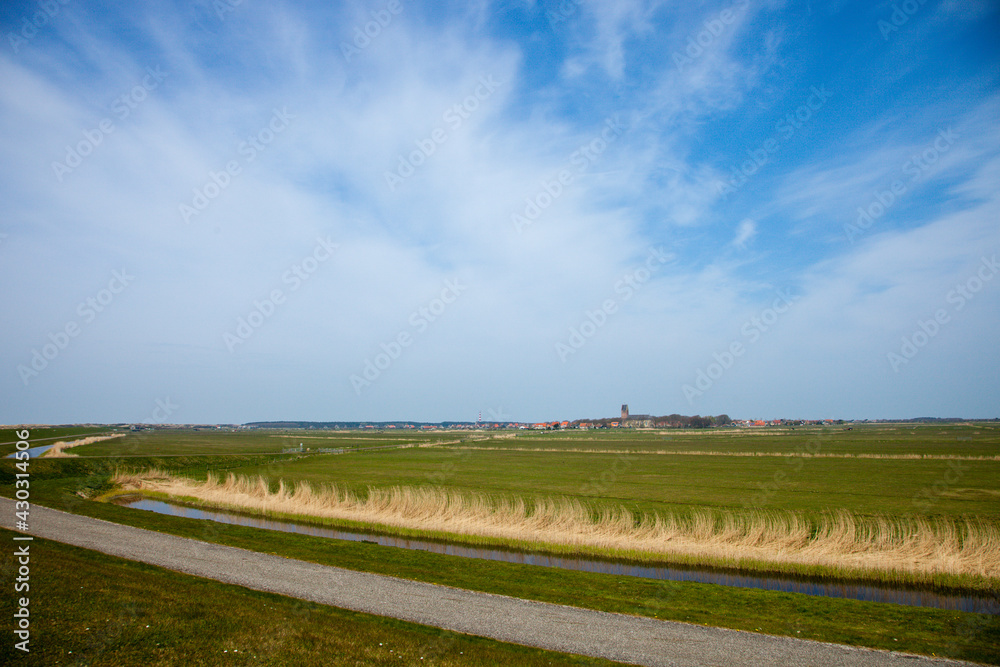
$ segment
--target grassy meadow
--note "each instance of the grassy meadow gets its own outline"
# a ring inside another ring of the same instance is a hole
[[[26,429],[30,432],[30,443],[32,447],[53,444],[61,440],[74,440],[92,436],[119,432],[119,429],[103,426],[71,426],[67,427],[30,426],[14,428],[0,428],[0,458],[16,451],[16,443],[19,439],[16,432]]]
[[[698,564],[757,571],[793,573],[845,579],[994,591],[1000,578],[1000,428],[992,424],[944,425],[937,424],[758,429],[417,434],[412,447],[302,456],[264,465],[227,466],[227,476],[192,475],[202,483],[162,476],[159,480],[130,478],[129,490],[243,511],[478,544],[653,562]],[[321,442],[357,441],[403,444],[398,434],[326,433],[314,436]],[[251,432],[231,453],[249,453],[287,433]],[[178,443],[157,445],[155,438],[130,444],[135,451],[177,451]],[[74,448],[81,455],[128,445],[127,438]],[[241,433],[222,433],[217,448],[240,438]]]
[[[302,446],[306,450],[383,447],[444,442],[459,440],[455,434],[443,432],[421,433],[394,432],[372,433],[363,431],[249,430],[207,429],[201,430],[157,429],[131,433],[116,441],[99,443],[73,448],[72,453],[78,456],[98,456],[111,457],[127,455],[186,456],[266,454]]]
[[[147,431],[71,449],[72,458],[31,461],[33,502],[110,520],[320,562],[468,588],[580,606],[778,634],[1000,663],[998,617],[690,583],[660,582],[488,562],[200,522],[132,510],[93,500],[115,495],[133,472],[161,470],[159,481],[180,485],[166,490],[145,485],[143,495],[182,498],[193,504],[240,507],[240,494],[259,497],[242,511],[476,543],[487,542],[562,553],[623,554],[634,560],[651,558],[627,549],[580,543],[553,544],[550,538],[575,517],[575,527],[628,542],[649,528],[649,516],[675,521],[674,544],[700,537],[701,545],[724,544],[729,552],[657,555],[653,561],[726,565],[761,571],[812,573],[835,579],[891,582],[997,595],[1000,512],[1000,428],[991,424],[967,425],[883,425],[762,430],[436,433],[307,432],[321,442],[357,444],[346,454],[275,454],[274,441],[308,442],[304,434],[276,431],[211,432]],[[987,568],[988,576],[939,572],[919,576],[859,570],[848,565],[880,550],[895,553],[895,567],[943,545],[952,551],[949,558]],[[840,564],[781,564],[751,550],[789,539],[800,548],[839,530]],[[486,537],[468,529],[475,518],[511,532]],[[0,464],[1,493],[12,496],[11,462]],[[360,516],[324,516],[331,497]],[[283,503],[269,508],[258,505],[262,496]],[[657,596],[669,587],[669,605]]]
[[[741,453],[765,452],[774,454],[803,452],[837,455],[925,455],[998,456],[997,444],[1000,439],[1000,425],[980,422],[963,424],[850,424],[844,425],[749,428],[685,429],[616,429],[581,431],[532,431],[523,433],[501,446],[525,449],[548,448],[598,450],[603,448],[654,451]],[[492,447],[499,443],[465,443],[470,446]]]
[[[602,441],[603,451],[595,453],[572,451],[579,442],[565,438],[573,447],[541,452],[520,448],[494,449],[489,446],[504,446],[517,441],[498,441],[408,449],[390,453],[360,452],[351,456],[319,456],[290,463],[276,476],[273,471],[250,467],[239,471],[247,475],[264,474],[290,482],[331,483],[362,492],[369,487],[440,485],[452,489],[510,496],[556,495],[622,503],[641,510],[677,509],[699,507],[727,508],[764,507],[801,511],[848,510],[861,513],[908,513],[929,508],[933,513],[990,515],[1000,519],[1000,460],[898,459],[729,455],[725,450],[729,441],[698,442],[698,448],[712,447],[708,454],[635,454],[636,441]],[[1000,453],[1000,443],[994,442],[992,451]],[[624,451],[610,453],[615,444]]]

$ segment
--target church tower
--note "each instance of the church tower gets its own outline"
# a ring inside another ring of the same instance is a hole
[[[621,408],[621,417],[622,421],[628,420],[629,416],[629,411],[628,404],[623,404]]]

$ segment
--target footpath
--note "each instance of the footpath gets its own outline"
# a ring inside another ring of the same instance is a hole
[[[933,665],[972,665],[955,661],[781,637],[574,608],[348,570],[169,535],[32,505],[30,534],[119,557],[209,579],[365,613],[379,615],[518,644],[648,666],[809,665],[815,667],[929,667]],[[0,525],[14,531],[15,501],[0,497]]]

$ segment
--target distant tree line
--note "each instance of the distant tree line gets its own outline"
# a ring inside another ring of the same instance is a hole
[[[724,426],[732,423],[731,418],[726,414],[715,416],[702,416],[696,415],[691,417],[675,414],[660,418],[656,421],[664,421],[668,422],[670,426],[693,428],[706,428],[714,426]]]

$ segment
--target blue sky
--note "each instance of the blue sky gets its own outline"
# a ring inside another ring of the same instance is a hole
[[[924,416],[998,417],[1000,294],[1000,9],[990,2],[572,2],[147,2],[130,5],[53,0],[2,4],[0,60],[0,300],[0,423],[309,420],[539,420],[611,416],[627,401],[634,413],[729,414],[734,417],[873,418]]]

